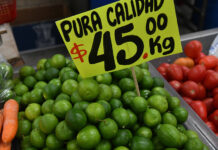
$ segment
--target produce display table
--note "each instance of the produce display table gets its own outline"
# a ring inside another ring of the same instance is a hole
[[[155,68],[164,62],[171,62],[175,60],[178,57],[184,56],[184,54],[176,54],[178,55],[174,55],[154,60],[149,63],[149,72],[150,70],[152,76],[154,76],[159,77],[163,79],[165,83],[165,87],[170,94],[177,97],[181,100],[181,105],[189,112],[189,116],[187,121],[184,124],[187,129],[193,130],[197,132],[199,136],[200,139],[208,146],[210,150],[217,150],[218,146],[218,141],[217,143],[218,138],[216,136],[206,125],[199,117],[191,108],[182,98],[169,84],[159,73]],[[36,67],[35,65],[40,58],[48,58],[55,54],[60,53],[66,56],[67,57],[69,57],[68,51],[66,49],[64,45],[59,45],[61,46],[46,48],[48,49],[43,49],[33,50],[22,52],[20,54],[24,61],[26,65],[30,65]],[[202,42],[204,48],[203,52],[208,53],[208,49],[213,41],[213,40],[218,32],[218,28],[214,29],[200,32],[181,36],[182,45],[184,46],[188,41],[196,39]],[[17,144],[18,144],[15,139],[15,145],[13,145],[13,149],[15,150],[19,150]],[[19,68],[14,68],[15,75],[16,73],[17,75]]]

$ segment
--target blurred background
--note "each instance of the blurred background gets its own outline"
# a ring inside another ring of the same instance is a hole
[[[46,47],[58,45],[62,44],[62,41],[54,23],[56,20],[77,14],[98,7],[99,7],[113,2],[117,0],[31,0],[16,0],[17,12],[17,17],[11,24],[15,40],[19,51],[22,51]],[[181,35],[189,33],[203,30],[218,27],[218,19],[217,15],[218,5],[218,0],[174,0],[176,5],[176,9],[178,21],[179,26]]]

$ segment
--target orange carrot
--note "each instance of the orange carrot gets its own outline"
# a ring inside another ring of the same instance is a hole
[[[3,143],[1,139],[0,144],[0,150],[11,150],[11,143]]]
[[[3,123],[3,112],[4,111],[0,110],[0,136],[1,134]]]
[[[4,104],[4,108],[3,108],[4,110],[3,115],[4,119],[2,135],[2,141],[5,143],[11,143],[12,141],[16,135],[16,134],[18,127],[18,119],[19,105],[15,100],[11,99],[9,100]]]

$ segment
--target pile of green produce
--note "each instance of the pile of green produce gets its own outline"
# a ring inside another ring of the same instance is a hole
[[[136,75],[139,82],[141,96],[137,96],[130,69],[123,70],[96,76],[97,77],[83,79],[79,74],[73,62],[67,59],[59,53],[48,59],[41,59],[37,65],[37,72],[30,66],[25,66],[20,69],[20,78],[14,81],[15,85],[14,90],[17,95],[15,99],[20,103],[21,107],[19,114],[19,128],[17,133],[17,137],[20,141],[21,150],[35,150],[39,149],[48,150],[60,150],[64,149],[71,150],[112,150],[110,149],[119,150],[175,150],[179,149],[192,150],[204,150],[208,149],[199,139],[197,133],[190,130],[186,130],[182,124],[188,119],[188,113],[184,108],[180,106],[180,101],[177,97],[173,97],[165,90],[163,81],[157,77],[151,77],[146,63],[135,67]]]

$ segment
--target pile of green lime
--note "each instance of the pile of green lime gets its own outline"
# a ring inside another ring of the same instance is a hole
[[[16,80],[16,84],[14,88],[16,95],[16,100],[20,103],[21,109],[19,113],[19,128],[16,137],[20,139],[20,145],[22,150],[80,150],[163,150],[177,150],[181,149],[190,150],[207,150],[208,148],[200,140],[197,133],[190,130],[186,130],[182,124],[188,119],[188,113],[184,108],[180,106],[180,100],[176,97],[172,97],[164,88],[164,83],[160,78],[151,76],[148,70],[148,64],[146,63],[135,67],[136,76],[139,83],[141,96],[137,96],[130,69],[121,70],[112,73],[108,73],[85,79],[80,76],[73,62],[62,55],[57,54],[49,59],[42,59],[37,63],[37,72],[30,66],[25,66],[20,69],[20,77]]]

